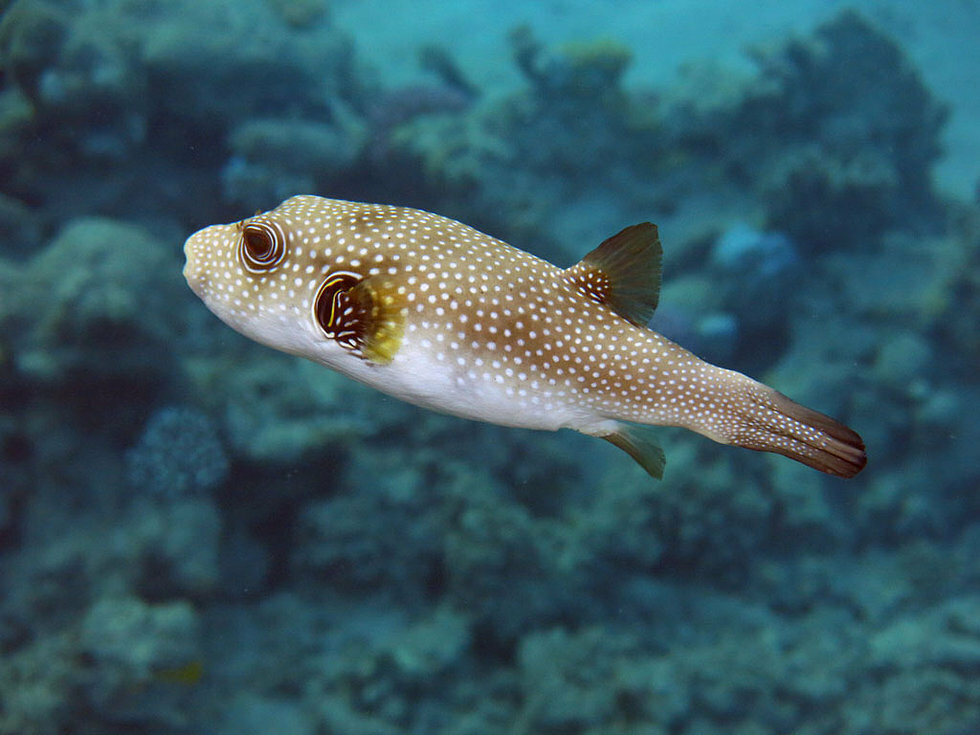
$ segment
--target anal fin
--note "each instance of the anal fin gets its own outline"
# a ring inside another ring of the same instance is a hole
[[[666,462],[665,453],[649,427],[623,423],[619,425],[616,431],[601,437],[629,454],[649,475],[658,480],[662,479]]]

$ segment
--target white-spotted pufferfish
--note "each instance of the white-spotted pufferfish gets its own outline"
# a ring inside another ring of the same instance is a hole
[[[443,413],[510,426],[552,430],[568,428],[607,440],[630,454],[651,476],[662,477],[665,456],[645,424],[682,426],[722,443],[782,454],[833,476],[852,477],[866,465],[864,445],[856,433],[835,420],[803,406],[743,374],[712,365],[645,326],[658,304],[662,253],[655,224],[635,224],[608,239],[572,267],[563,269],[451,219],[416,209],[295,195],[273,210],[235,223],[205,227],[186,240],[184,275],[193,291],[229,326],[262,344],[316,361],[396,397]]]

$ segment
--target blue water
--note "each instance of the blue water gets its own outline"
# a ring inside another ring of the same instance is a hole
[[[18,0],[0,4],[0,733],[282,733],[286,735],[682,735],[807,733],[968,735],[980,731],[980,380],[980,162],[979,9],[951,0],[918,9],[888,2],[647,3],[356,2],[352,0]],[[181,278],[183,239],[206,224],[237,221],[297,193],[416,206],[461,220],[565,267],[629,223],[656,221],[664,247],[664,287],[652,326],[710,360],[747,373],[856,429],[867,443],[869,466],[853,480],[832,479],[783,457],[726,447],[675,428],[660,431],[668,466],[660,483],[612,446],[572,432],[532,433],[437,415],[391,399],[318,366],[246,341],[210,314]]]

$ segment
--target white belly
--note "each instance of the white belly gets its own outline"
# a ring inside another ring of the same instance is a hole
[[[546,430],[565,428],[579,429],[595,422],[597,418],[592,411],[576,404],[574,395],[569,395],[566,386],[552,385],[542,378],[490,358],[452,353],[440,343],[411,335],[406,337],[390,365],[378,365],[347,355],[338,360],[335,352],[321,362],[361,382],[402,400],[439,412],[507,426]]]

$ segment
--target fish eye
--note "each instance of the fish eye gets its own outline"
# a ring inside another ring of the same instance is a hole
[[[285,259],[286,251],[286,240],[285,235],[279,226],[274,223],[263,220],[253,220],[242,226],[239,247],[239,256],[243,265],[249,272],[258,273],[270,271],[276,267]]]

